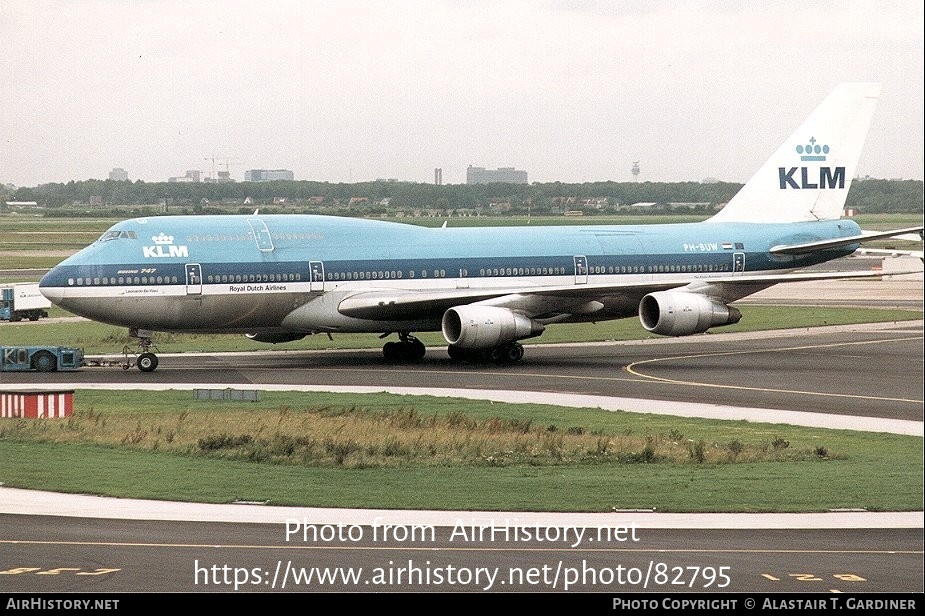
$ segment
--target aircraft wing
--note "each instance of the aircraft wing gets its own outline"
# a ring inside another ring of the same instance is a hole
[[[447,309],[460,305],[480,303],[506,307],[536,316],[551,312],[560,312],[565,308],[581,309],[581,305],[600,297],[617,294],[625,294],[641,297],[649,292],[684,286],[677,282],[659,284],[646,281],[619,285],[598,285],[592,284],[539,287],[508,287],[469,289],[464,288],[428,291],[418,291],[402,289],[384,289],[352,294],[342,300],[337,307],[340,313],[351,317],[378,320],[399,320],[429,315],[440,317]]]
[[[859,235],[834,239],[791,245],[783,245],[775,246],[770,249],[771,254],[805,254],[828,248],[834,248],[879,239],[897,238],[897,236],[908,236],[900,239],[910,239],[921,241],[922,237],[923,226],[882,232],[863,232]]]
[[[676,289],[734,301],[779,283],[816,280],[881,277],[885,274],[880,270],[847,272],[799,272],[776,275],[733,275],[699,278],[689,282],[670,282],[658,283],[643,281],[621,284],[589,284],[542,287],[499,287],[495,289],[456,289],[421,291],[398,289],[380,289],[352,294],[339,301],[338,312],[346,316],[375,320],[403,320],[429,316],[438,318],[447,310],[455,306],[477,303],[507,308],[537,319],[552,319],[561,314],[592,314],[602,307],[601,300],[617,297],[637,304],[647,293]]]
[[[703,294],[712,297],[721,299],[726,302],[732,302],[780,283],[797,282],[805,282],[818,280],[863,279],[912,273],[917,270],[883,272],[879,270],[873,270],[838,272],[796,272],[788,274],[774,275],[751,275],[717,278],[708,278],[695,281],[687,285],[685,290],[690,292]]]

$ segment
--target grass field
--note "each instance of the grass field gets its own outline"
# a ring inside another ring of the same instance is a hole
[[[922,509],[922,438],[743,422],[727,422],[535,405],[516,405],[416,396],[265,392],[260,403],[194,401],[190,392],[169,391],[161,393],[77,391],[74,416],[67,420],[0,420],[0,478],[6,486],[126,497],[223,503],[244,500],[294,506],[527,511],[609,511],[614,508],[685,512],[821,511],[836,508],[901,511]]]

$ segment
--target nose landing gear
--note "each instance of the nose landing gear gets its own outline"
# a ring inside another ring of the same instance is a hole
[[[152,372],[158,367],[158,358],[155,353],[151,352],[152,348],[159,352],[159,350],[153,343],[151,337],[154,332],[147,330],[129,329],[129,335],[138,339],[138,354],[134,361],[129,357],[136,354],[127,344],[123,348],[123,361],[121,365],[124,371],[135,365],[141,372]]]

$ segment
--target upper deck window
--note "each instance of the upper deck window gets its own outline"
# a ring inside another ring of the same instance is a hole
[[[100,237],[98,241],[103,242],[118,239],[137,239],[137,235],[135,231],[125,230],[109,230]]]

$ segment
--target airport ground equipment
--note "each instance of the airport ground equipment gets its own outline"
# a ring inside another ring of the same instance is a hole
[[[53,346],[0,346],[0,372],[7,371],[30,371],[47,372],[79,370],[84,364],[84,354],[82,349],[69,347]]]

